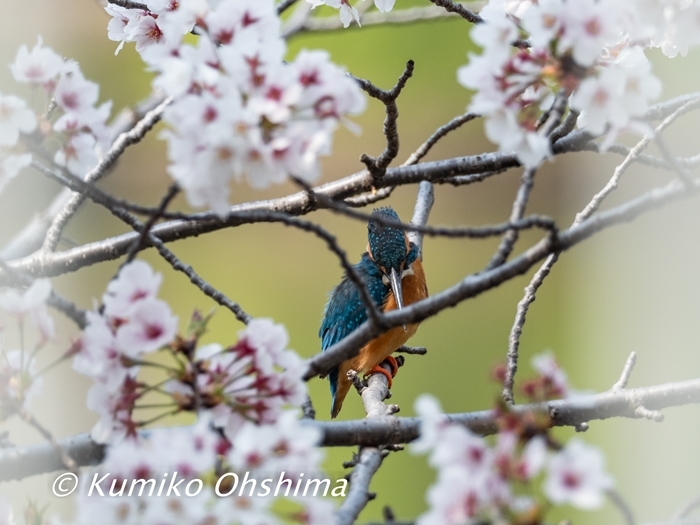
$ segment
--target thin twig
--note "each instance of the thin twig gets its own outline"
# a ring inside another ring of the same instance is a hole
[[[278,15],[280,15],[290,7],[294,5],[297,1],[298,0],[283,0],[277,5],[276,10]]]
[[[166,193],[163,197],[156,211],[151,216],[141,229],[139,236],[127,253],[125,260],[121,265],[120,269],[134,260],[139,251],[146,247],[146,238],[153,227],[163,214],[167,207],[178,194],[180,192],[180,188],[177,183],[173,183],[168,189]]]
[[[482,17],[470,11],[460,4],[455,2],[451,0],[429,0],[437,6],[442,7],[449,12],[453,12],[459,15],[466,20],[472,23],[481,23],[484,21]]]
[[[637,357],[636,352],[631,352],[624,366],[623,370],[619,379],[610,389],[614,391],[620,390],[626,388],[631,374],[635,365]]]
[[[136,2],[132,0],[107,0],[108,3],[122,7],[128,9],[137,9],[147,11],[149,10],[147,5],[142,3]]]
[[[364,153],[360,158],[375,179],[382,178],[388,166],[397,155],[399,150],[399,140],[397,128],[397,121],[399,113],[396,101],[408,80],[413,75],[414,61],[409,59],[403,72],[392,89],[388,90],[382,90],[367,80],[357,78],[355,79],[369,95],[381,101],[385,106],[386,115],[383,129],[386,140],[386,147],[377,159]]]
[[[481,116],[473,113],[466,113],[454,118],[444,125],[439,128],[422,144],[414,151],[402,165],[405,166],[415,164],[424,157],[437,142],[451,132],[457,129],[466,123]]]
[[[413,355],[427,355],[427,348],[423,347],[416,347],[400,346],[395,352],[402,353]]]
[[[613,504],[620,512],[623,518],[625,525],[636,525],[636,521],[633,513],[629,505],[620,494],[617,490],[610,488],[605,491],[608,498]]]
[[[509,221],[512,224],[519,222],[522,218],[532,189],[534,184],[534,176],[536,172],[536,168],[526,168],[521,175],[521,182],[515,199],[513,203]],[[503,264],[509,257],[519,236],[519,230],[515,228],[511,228],[505,232],[497,250],[486,267],[487,271]]]

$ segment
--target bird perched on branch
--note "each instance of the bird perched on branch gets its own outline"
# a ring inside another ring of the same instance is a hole
[[[386,312],[404,307],[428,296],[426,281],[418,247],[410,242],[402,229],[379,221],[400,221],[397,213],[390,207],[374,209],[368,224],[368,246],[359,263],[354,266],[355,272],[365,284],[373,301],[380,311]],[[336,418],[351,385],[346,373],[351,369],[366,375],[376,372],[386,375],[390,388],[398,367],[391,354],[405,343],[417,330],[417,324],[394,328],[367,343],[354,358],[343,362],[329,373],[332,402],[331,417]],[[350,334],[369,318],[359,290],[346,273],[341,282],[330,294],[319,333],[324,351]],[[379,364],[387,359],[393,371],[391,375]]]

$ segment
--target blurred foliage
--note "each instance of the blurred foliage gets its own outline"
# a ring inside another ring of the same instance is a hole
[[[530,311],[521,342],[521,373],[527,375],[530,356],[551,348],[578,388],[604,390],[614,383],[630,350],[640,353],[632,387],[698,376],[699,360],[695,327],[700,309],[700,287],[697,201],[687,201],[606,232],[563,255]],[[238,227],[171,244],[175,253],[252,315],[269,317],[287,326],[291,347],[307,358],[319,351],[318,328],[328,291],[341,279],[339,263],[316,237],[275,223]],[[470,94],[456,83],[456,70],[474,49],[468,38],[469,26],[459,18],[397,27],[350,28],[331,33],[299,35],[289,43],[290,58],[303,48],[324,48],[351,72],[384,88],[391,88],[409,58],[416,61],[415,74],[399,100],[400,162],[439,126],[465,110]],[[489,380],[490,368],[504,358],[515,307],[530,276],[523,276],[424,322],[410,344],[427,346],[427,356],[409,356],[394,385],[392,402],[402,406],[402,416],[411,416],[415,396],[427,391],[439,398],[446,412],[490,409],[501,388]],[[643,521],[661,520],[694,495],[700,481],[700,461],[692,435],[697,435],[698,407],[670,411],[663,426],[644,421],[593,422],[586,439],[603,447],[620,490]],[[115,58],[116,43],[106,40],[107,17],[95,0],[28,0],[5,5],[7,23],[0,37],[0,63],[10,63],[20,43],[32,46],[40,33],[47,45],[78,61],[87,77],[101,83],[101,99],[113,99],[115,112],[147,96],[151,77],[130,44]],[[564,227],[612,173],[616,157],[574,154],[546,163],[538,174],[529,211],[554,216]],[[517,188],[520,170],[512,170],[481,184],[458,188],[438,186],[431,224],[484,224],[505,221]],[[400,519],[414,517],[425,509],[424,493],[435,477],[423,459],[402,451],[387,458],[370,488],[379,494],[363,513],[360,522],[380,519],[382,506],[389,504]],[[131,148],[101,186],[118,196],[153,206],[168,186],[164,147],[155,130],[142,144]],[[36,406],[38,416],[61,436],[89,429],[95,418],[83,405],[87,382],[65,365],[46,379],[45,395]],[[439,292],[485,264],[499,240],[451,240],[427,238],[424,247],[424,261],[430,292]],[[356,119],[364,132],[359,137],[342,128],[336,135],[333,156],[323,160],[323,183],[361,170],[360,153],[378,154],[383,148],[383,105],[370,100],[368,111]],[[32,172],[13,182],[0,199],[0,244],[47,203],[59,188]],[[195,307],[208,312],[212,302],[150,251],[141,256],[165,274],[161,296],[171,304],[184,325]],[[57,290],[89,309],[119,265],[113,261],[53,280]],[[62,248],[129,231],[107,212],[88,203],[68,227]],[[493,151],[476,120],[450,135],[435,148],[428,160]],[[355,261],[367,245],[365,224],[327,212],[315,212],[309,217],[334,233]],[[666,85],[664,97],[698,88],[698,54],[671,62],[654,56]],[[668,175],[637,168],[610,200],[611,205],[669,179]],[[219,308],[203,341],[234,342],[241,327],[226,310]],[[608,503],[601,513],[580,513],[561,508],[548,517],[551,523],[566,517],[576,523],[614,522],[620,518]],[[272,198],[295,190],[287,183],[262,192],[239,185],[234,188],[234,202]],[[308,385],[319,419],[328,419],[330,400],[327,381],[313,380]],[[678,153],[697,152],[697,129],[672,130],[668,139]],[[416,187],[401,187],[388,201],[405,221],[410,219]],[[331,475],[338,474],[351,449],[330,449],[326,466]],[[350,396],[340,417],[344,419],[364,417],[357,396]],[[15,85],[5,67],[0,74],[0,92],[26,94]],[[38,440],[18,425],[12,429],[14,442]],[[76,330],[63,322],[59,347],[65,348]],[[16,484],[1,489],[24,501],[23,489]],[[534,233],[523,234],[520,249],[538,238]],[[42,483],[44,500],[56,504]],[[187,210],[186,202],[178,198],[174,207]],[[37,111],[45,101],[34,98]]]

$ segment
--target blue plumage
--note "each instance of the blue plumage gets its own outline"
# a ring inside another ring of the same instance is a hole
[[[428,294],[418,248],[410,242],[402,229],[385,223],[380,220],[399,221],[399,217],[391,207],[374,209],[368,224],[368,250],[354,268],[360,278],[368,288],[371,298],[381,311],[404,308],[404,296],[409,304],[425,298]],[[332,398],[331,417],[336,417],[351,386],[346,373],[352,369],[358,373],[367,374],[374,371],[387,375],[388,384],[391,389],[391,379],[396,370],[396,362],[390,355],[416,332],[417,323],[391,329],[363,346],[355,357],[345,361],[329,373]],[[341,282],[330,294],[319,333],[324,351],[349,335],[367,320],[368,316],[359,291],[346,274]],[[386,359],[394,370],[391,375],[378,365]]]
[[[346,275],[341,282],[330,294],[329,300],[325,308],[323,321],[319,333],[322,343],[322,350],[325,350],[346,337],[367,320],[367,314],[358,289],[352,281]],[[389,286],[382,281],[382,272],[366,252],[359,263],[355,265],[355,271],[365,283],[375,304],[380,307],[383,303],[389,291]],[[329,373],[332,395],[334,403],[338,381],[338,369],[337,367]]]

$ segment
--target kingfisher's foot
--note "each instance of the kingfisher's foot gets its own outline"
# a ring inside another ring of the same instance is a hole
[[[383,374],[387,378],[388,384],[388,388],[391,389],[392,388],[393,378],[396,374],[399,368],[398,364],[396,360],[393,356],[389,356],[379,365],[375,365],[365,376],[365,378],[372,374],[376,372]],[[391,373],[380,365],[387,362],[391,369]]]

